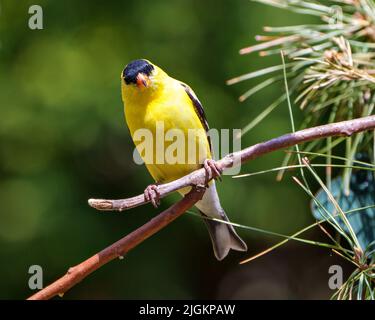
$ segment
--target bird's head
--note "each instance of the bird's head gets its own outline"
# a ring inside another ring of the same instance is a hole
[[[154,65],[150,62],[146,60],[142,59],[138,59],[130,62],[131,63],[127,64],[122,73],[122,78],[125,85],[136,86],[140,89],[146,88],[150,86],[151,78],[153,73],[155,69]]]
[[[153,64],[149,61],[144,59],[139,59],[130,62],[124,69],[121,75],[122,83],[122,89],[124,97],[132,95],[138,96],[139,94],[146,95],[151,93],[157,89],[163,83],[163,79],[166,74],[159,68]]]

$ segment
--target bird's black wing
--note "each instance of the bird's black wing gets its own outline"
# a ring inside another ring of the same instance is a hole
[[[193,104],[195,110],[206,132],[208,133],[209,129],[209,127],[205,113],[201,103],[197,97],[192,89],[186,84],[182,82],[180,82],[180,83],[191,100]],[[207,138],[210,146],[210,150],[212,151],[212,147],[210,138],[207,134]]]

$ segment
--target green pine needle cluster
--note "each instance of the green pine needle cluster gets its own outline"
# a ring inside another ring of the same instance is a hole
[[[233,84],[250,79],[261,77],[266,78],[239,97],[240,101],[244,101],[265,88],[279,81],[285,81],[286,92],[261,111],[250,123],[243,128],[242,134],[246,134],[258,124],[282,103],[287,101],[294,131],[292,105],[298,106],[304,113],[303,128],[366,116],[374,113],[375,97],[375,5],[373,0],[328,0],[324,1],[302,0],[254,0],[258,2],[305,15],[317,16],[320,21],[316,24],[274,27],[264,27],[265,35],[260,35],[255,38],[259,43],[240,50],[241,55],[257,52],[262,57],[281,53],[281,63],[228,80],[228,84]],[[311,190],[302,170],[303,182],[295,180],[311,198],[313,203],[322,214],[324,221],[329,223],[345,241],[339,241],[321,226],[324,233],[328,235],[336,247],[333,251],[355,265],[356,269],[339,290],[334,294],[333,298],[344,299],[375,299],[375,241],[369,244],[366,248],[362,248],[352,227],[351,223],[333,195],[332,169],[338,165],[331,161],[337,159],[345,160],[342,166],[342,188],[345,195],[349,196],[354,166],[357,162],[356,156],[361,152],[367,154],[370,160],[361,170],[367,170],[374,175],[375,143],[375,133],[370,131],[351,137],[328,138],[311,142],[293,152],[287,153],[281,167],[261,172],[279,171],[278,179],[282,178],[284,171],[293,168],[305,168],[320,185],[335,212],[330,212],[325,204],[321,203]],[[317,164],[312,164],[306,159],[301,160],[301,154],[308,154],[310,160],[317,156],[326,157],[326,163],[321,165],[326,167],[326,182],[322,181],[313,168]],[[339,157],[334,149],[338,144],[344,144],[345,155]],[[338,214],[342,220],[341,224],[333,217]],[[255,175],[251,172],[237,177],[241,177]],[[363,210],[363,208],[351,208],[351,210]],[[368,205],[373,209],[374,202]],[[254,257],[245,261],[251,261]]]
[[[323,2],[307,0],[256,0],[259,2],[306,15],[318,16],[322,22],[316,24],[275,27],[263,27],[267,34],[257,36],[258,44],[242,49],[240,54],[247,54],[258,52],[260,56],[266,56],[283,53],[286,60],[286,74],[290,88],[289,94],[294,98],[294,103],[306,112],[302,127],[307,127],[369,115],[373,113],[375,98],[374,92],[375,86],[375,6],[373,0],[331,0]],[[231,79],[227,84],[234,84],[245,80],[264,76],[268,78],[243,94],[239,99],[243,101],[275,82],[283,80],[283,63],[272,66]],[[372,133],[367,133],[362,136],[360,141],[354,141],[348,140],[346,157],[350,158],[357,152],[363,149],[373,155],[371,143]],[[243,129],[242,134],[246,133],[256,126],[278,106],[287,100],[287,95],[283,94],[268,106]],[[322,144],[314,143],[307,149],[316,151],[322,148]],[[334,147],[329,139],[328,151]]]

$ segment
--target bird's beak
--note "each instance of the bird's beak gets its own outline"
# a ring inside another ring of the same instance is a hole
[[[142,73],[139,73],[136,78],[136,83],[138,88],[144,88],[148,87],[150,80],[148,76]]]

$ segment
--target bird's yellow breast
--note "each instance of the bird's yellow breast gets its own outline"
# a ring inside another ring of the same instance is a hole
[[[122,88],[126,121],[134,142],[150,173],[156,182],[165,182],[177,179],[195,170],[201,166],[204,160],[211,157],[209,144],[206,133],[192,102],[181,83],[167,76],[160,85],[155,88],[146,88],[142,91],[137,88]],[[151,134],[153,139],[152,150],[152,160],[150,163],[150,157],[146,158],[145,150],[140,150],[144,140],[140,141],[136,141],[143,129]],[[172,163],[179,156],[179,163]],[[182,152],[185,156],[181,158]],[[179,154],[175,151],[178,149]]]

